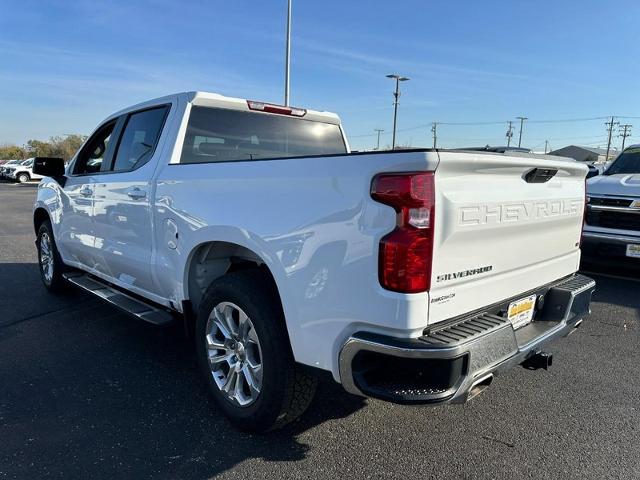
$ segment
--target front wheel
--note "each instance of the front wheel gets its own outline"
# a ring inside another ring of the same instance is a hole
[[[278,296],[269,276],[264,272],[256,270],[245,270],[228,274],[213,282],[202,301],[198,313],[195,336],[199,363],[205,375],[209,390],[218,406],[234,425],[244,430],[262,432],[278,428],[292,421],[304,412],[313,398],[317,381],[295,364],[291,349]]]
[[[52,230],[51,224],[47,219],[39,226],[36,244],[37,245],[39,266],[42,281],[46,288],[53,292],[59,292],[64,288],[65,281],[62,275],[64,268],[62,261],[57,249]]]
[[[19,183],[25,183],[29,181],[30,180],[30,176],[26,173],[22,173],[18,175],[17,179]]]

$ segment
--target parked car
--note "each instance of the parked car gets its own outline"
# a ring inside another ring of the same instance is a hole
[[[316,389],[316,375],[326,371],[349,392],[407,404],[463,403],[489,385],[497,371],[522,362],[530,368],[550,367],[553,357],[542,350],[548,342],[572,331],[587,315],[594,281],[576,273],[584,208],[586,167],[578,163],[545,159],[531,155],[420,149],[350,154],[339,118],[334,114],[191,91],[153,100],[116,112],[99,125],[65,170],[60,159],[36,159],[35,171],[47,176],[38,189],[33,216],[42,282],[53,292],[70,282],[146,321],[160,326],[180,318],[194,337],[198,360],[210,391],[220,410],[242,429],[261,431],[279,427],[299,416],[307,407]]]
[[[30,158],[19,163],[11,166],[7,172],[6,177],[10,180],[16,181],[20,183],[24,183],[33,180],[39,180],[43,178],[42,176],[37,174],[33,172],[34,159]]]
[[[587,181],[587,211],[583,236],[583,250],[593,260],[614,258],[623,259],[626,264],[640,265],[640,144],[627,147],[602,174]]]
[[[24,161],[25,160],[10,160],[1,165],[0,166],[0,177],[1,179],[5,179],[8,172],[11,168],[11,167],[20,163]]]

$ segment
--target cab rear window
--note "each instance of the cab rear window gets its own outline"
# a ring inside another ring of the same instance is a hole
[[[191,111],[180,160],[182,164],[254,160],[300,156],[338,154],[347,152],[340,127],[334,124],[317,122],[289,116],[194,106]]]

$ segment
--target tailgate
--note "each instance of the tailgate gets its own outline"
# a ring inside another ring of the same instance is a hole
[[[429,317],[430,324],[457,316],[514,297],[575,272],[578,268],[580,256],[579,248],[583,216],[586,167],[575,162],[481,153],[441,152],[435,178],[436,199],[434,248]],[[544,169],[558,170],[552,178],[546,180]]]

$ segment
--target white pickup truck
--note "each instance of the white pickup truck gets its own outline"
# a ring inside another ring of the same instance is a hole
[[[47,176],[39,186],[33,215],[42,280],[47,288],[58,292],[68,281],[151,323],[161,325],[181,317],[195,340],[198,359],[217,405],[238,427],[260,432],[283,425],[301,414],[312,399],[319,371],[326,371],[349,392],[400,403],[433,404],[464,402],[488,385],[497,371],[514,364],[547,368],[552,357],[541,350],[548,341],[572,331],[588,313],[594,281],[576,273],[579,263],[587,168],[576,163],[494,153],[433,150],[350,153],[337,115],[191,91],[142,103],[111,115],[96,129],[65,169],[60,159],[36,158],[35,171]]]
[[[5,177],[13,181],[16,181],[20,183],[25,183],[31,180],[40,180],[42,177],[38,175],[33,172],[34,158],[30,158],[10,166],[6,168]]]

